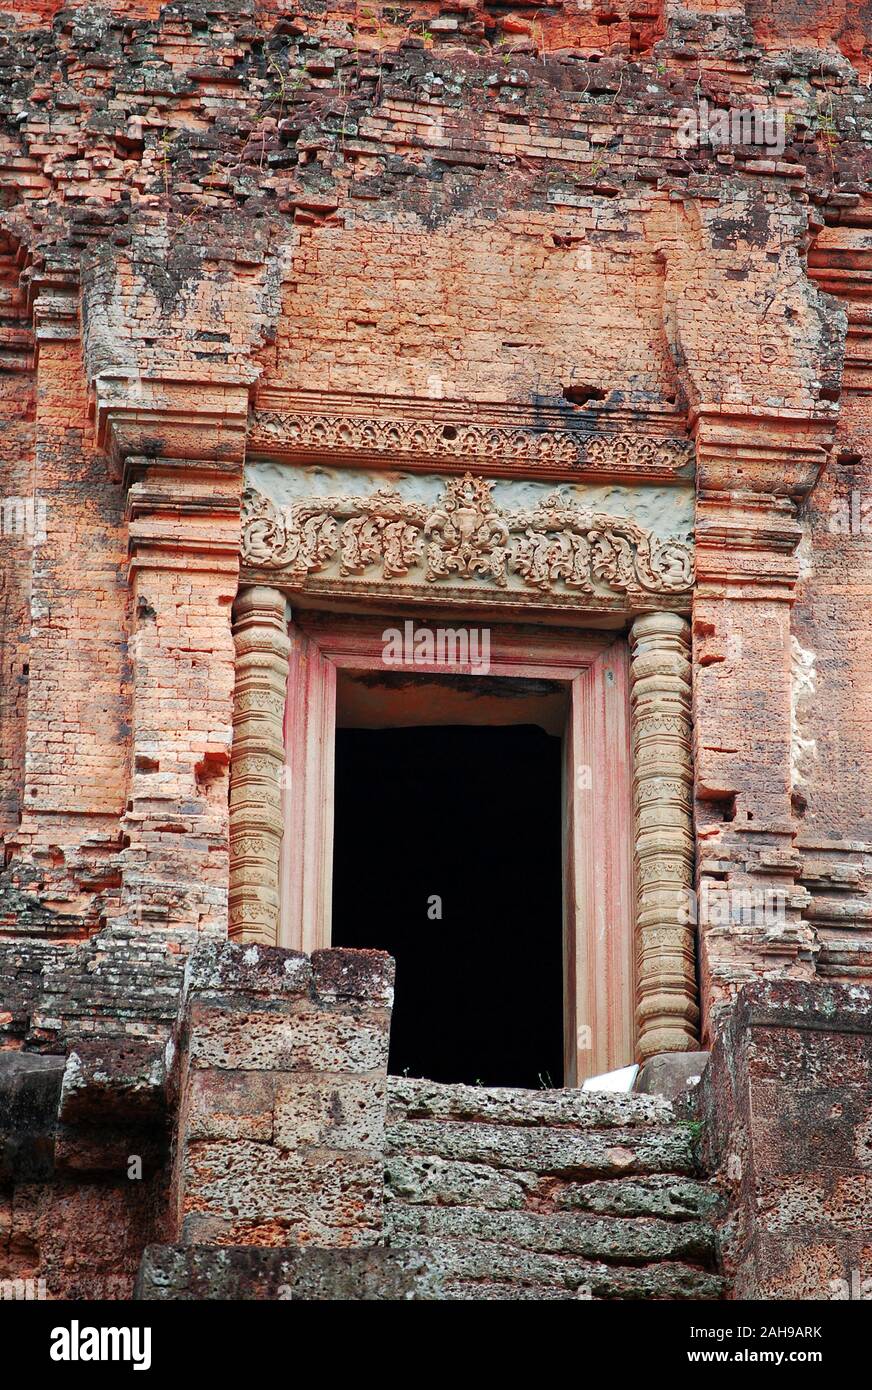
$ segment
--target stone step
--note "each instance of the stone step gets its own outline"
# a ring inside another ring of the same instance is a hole
[[[492,1245],[503,1253],[577,1255],[589,1260],[634,1264],[668,1260],[682,1260],[709,1264],[715,1255],[714,1234],[709,1224],[695,1220],[676,1222],[654,1217],[636,1218],[598,1217],[592,1214],[572,1212],[550,1213],[506,1211],[492,1212],[473,1207],[432,1207],[397,1204],[387,1208],[386,1228],[392,1243],[405,1245],[442,1238],[464,1243],[468,1246]]]
[[[517,1246],[460,1237],[429,1236],[418,1248],[425,1249],[428,1266],[441,1285],[444,1297],[470,1299],[559,1298],[611,1298],[716,1299],[723,1296],[724,1281],[713,1271],[682,1260],[626,1265],[557,1252],[530,1251]],[[405,1240],[398,1236],[391,1244],[405,1249]]]
[[[388,1081],[387,1104],[387,1123],[426,1120],[458,1121],[529,1127],[547,1126],[552,1128],[566,1126],[578,1129],[627,1128],[668,1125],[676,1119],[674,1106],[664,1097],[603,1092],[585,1092],[577,1089],[537,1090],[450,1085],[412,1078],[390,1077]]]
[[[724,1280],[717,1275],[679,1264],[633,1268],[618,1268],[592,1265],[588,1274],[579,1285],[569,1278],[563,1283],[540,1284],[506,1281],[470,1280],[445,1278],[440,1285],[443,1299],[467,1301],[534,1301],[632,1299],[676,1301],[716,1301],[724,1296]]]
[[[552,1199],[556,1208],[581,1210],[604,1215],[625,1216],[650,1215],[672,1220],[700,1219],[711,1220],[723,1207],[723,1196],[712,1183],[664,1174],[630,1180],[592,1181],[580,1184],[573,1183],[561,1184],[553,1190]]]
[[[584,1183],[558,1180],[529,1171],[506,1172],[487,1164],[446,1160],[432,1155],[395,1154],[389,1159],[386,1171],[386,1200],[400,1204],[452,1206],[473,1206],[489,1210],[555,1209],[588,1211],[596,1214],[623,1216],[656,1216],[673,1220],[704,1218],[718,1210],[721,1198],[709,1184],[668,1174],[626,1179],[594,1180]]]
[[[379,1248],[344,1249],[332,1248],[266,1246],[150,1245],[144,1251],[134,1298],[149,1301],[257,1300],[308,1301],[393,1301],[442,1299],[444,1295],[429,1251]]]
[[[721,1199],[715,1188],[697,1177],[693,1127],[662,1097],[567,1090],[539,1091],[447,1085],[407,1078],[389,1078],[386,1136],[385,1205],[386,1235],[389,1246],[426,1248],[446,1297],[465,1300],[676,1299],[711,1300],[723,1297],[713,1224]]]
[[[587,1179],[637,1174],[670,1173],[693,1175],[695,1171],[691,1126],[685,1124],[657,1127],[653,1125],[638,1129],[608,1128],[603,1130],[562,1127],[502,1125],[480,1122],[414,1120],[388,1123],[385,1139],[388,1164],[394,1156],[431,1155],[447,1160],[483,1164],[495,1169]]]

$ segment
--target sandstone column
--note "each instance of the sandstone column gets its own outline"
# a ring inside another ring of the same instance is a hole
[[[675,613],[659,612],[638,617],[631,629],[631,689],[637,891],[636,957],[638,1056],[643,1060],[660,1052],[692,1050],[697,1044],[697,1006],[690,890],[693,879],[694,847],[691,813],[692,782],[690,629],[687,621]]]
[[[271,945],[278,943],[280,899],[279,888],[279,860],[282,836],[281,774],[284,763],[283,729],[290,646],[284,596],[273,587],[257,586],[242,590],[234,607],[234,634],[236,666],[230,796],[230,869],[229,934],[237,939]]]

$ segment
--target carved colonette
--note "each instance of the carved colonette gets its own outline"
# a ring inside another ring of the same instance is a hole
[[[282,833],[282,771],[284,762],[283,729],[290,643],[287,633],[287,603],[280,591],[262,586],[243,588],[234,607],[234,638],[236,653],[236,690],[234,703],[230,819],[231,870],[229,908],[229,935],[268,945],[277,944],[279,921],[279,861]]]
[[[692,797],[690,625],[681,617],[671,612],[641,616],[631,627],[631,692],[636,832],[635,858],[637,894],[636,934],[637,1052],[641,1060],[662,1052],[690,1050],[696,1045],[699,1011],[696,999],[693,917],[689,887],[693,880],[694,842],[691,811]]]

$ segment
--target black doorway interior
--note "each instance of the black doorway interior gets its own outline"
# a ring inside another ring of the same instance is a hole
[[[488,727],[452,726],[337,730],[333,907],[333,945],[388,950],[397,963],[396,996],[392,1022],[389,1071],[438,1081],[537,1088],[563,1085],[561,740],[535,725]]]

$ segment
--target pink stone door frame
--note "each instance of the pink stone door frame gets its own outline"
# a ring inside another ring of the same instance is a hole
[[[565,1086],[577,1085],[588,1076],[629,1064],[635,1058],[635,1023],[633,782],[630,737],[629,650],[625,636],[582,633],[571,629],[490,624],[490,677],[542,678],[565,684],[570,698],[564,744],[564,988]],[[337,671],[407,670],[419,675],[445,675],[445,666],[421,664],[406,668],[384,663],[384,630],[397,620],[323,614],[299,614],[288,628],[291,644],[285,724],[284,828],[280,867],[281,909],[280,944],[307,952],[330,945],[333,835],[334,761]],[[427,624],[461,625],[458,620],[430,618]],[[452,667],[451,675],[478,674],[472,668]],[[535,815],[535,807],[516,807],[516,815]],[[535,924],[531,924],[530,943],[535,950]]]

